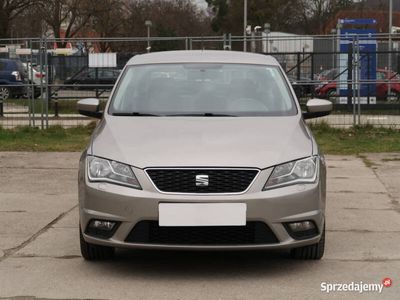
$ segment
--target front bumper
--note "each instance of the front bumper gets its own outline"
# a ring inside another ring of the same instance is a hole
[[[126,248],[181,249],[189,250],[202,249],[206,250],[273,249],[293,248],[313,244],[319,241],[324,226],[325,196],[325,174],[320,172],[316,183],[295,185],[264,191],[262,189],[270,174],[270,170],[262,170],[247,192],[237,195],[199,195],[165,194],[158,192],[143,170],[135,169],[135,174],[144,190],[138,190],[131,188],[108,183],[89,182],[85,173],[85,164],[81,163],[79,179],[80,225],[85,241],[90,243],[108,246]],[[278,242],[265,244],[207,245],[193,245],[145,243],[137,243],[125,242],[128,236],[137,223],[141,221],[158,221],[158,205],[163,202],[178,203],[246,203],[247,207],[246,222],[259,221],[264,222],[276,236]],[[117,229],[111,238],[106,239],[92,236],[84,233],[91,219],[107,220],[120,222]],[[300,240],[292,238],[286,229],[283,223],[310,220],[314,222],[318,230],[318,234],[310,238]]]

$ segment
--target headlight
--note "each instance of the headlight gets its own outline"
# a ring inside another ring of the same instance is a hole
[[[98,181],[109,182],[123,185],[131,187],[138,189],[142,189],[130,166],[121,163],[91,156],[87,156],[88,166],[88,176],[90,181]]]
[[[263,190],[271,189],[273,188],[300,183],[311,183],[315,182],[317,176],[318,166],[318,158],[314,156],[308,158],[286,163],[281,165],[275,166],[273,171],[266,183]]]

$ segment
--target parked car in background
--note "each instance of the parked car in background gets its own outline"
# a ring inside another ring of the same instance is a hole
[[[23,63],[23,65],[26,71],[30,86],[33,82],[34,92],[34,97],[36,98],[40,96],[41,92],[41,84],[45,84],[45,72],[40,72],[39,67],[34,65],[35,64],[27,63]],[[28,94],[25,95],[28,96]]]
[[[64,82],[64,84],[69,85],[74,85],[73,89],[112,89],[112,87],[115,83],[121,71],[120,69],[108,68],[93,68],[84,67],[74,75],[68,78]]]
[[[90,143],[80,158],[78,181],[80,222],[80,243],[82,256],[89,260],[110,258],[118,247],[149,249],[214,250],[291,249],[291,256],[296,259],[321,259],[324,253],[325,231],[326,169],[325,160],[305,120],[328,115],[332,109],[331,101],[316,99],[308,100],[305,113],[301,110],[298,100],[277,60],[271,56],[231,51],[166,51],[135,56],[128,63],[104,111],[100,111],[100,101],[94,98],[79,100],[77,109],[81,114],[101,119],[92,136]]]
[[[332,69],[328,69],[323,71],[316,76],[316,79],[320,81],[327,80],[331,80],[336,79],[339,74],[339,68],[334,68]]]
[[[382,69],[377,69],[376,78],[376,97],[379,99],[388,99],[388,90],[389,86],[387,80],[391,79],[394,82],[391,82],[391,95],[399,100],[400,96],[400,75],[393,72],[393,71]],[[330,82],[324,82],[319,86],[315,90],[317,97],[322,98],[328,98],[336,96],[337,92],[337,84],[335,80]],[[328,80],[334,80],[337,78],[327,79]]]
[[[0,100],[5,100],[9,98],[18,98],[22,96],[26,93],[26,86],[28,82],[27,75],[23,65],[20,60],[8,59],[0,59]]]
[[[296,76],[292,75],[288,75],[289,80],[296,94],[299,98],[307,96],[312,94],[312,93],[315,89],[316,81],[310,79],[310,78],[302,76],[298,79]]]

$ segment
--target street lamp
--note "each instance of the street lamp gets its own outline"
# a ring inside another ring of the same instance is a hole
[[[147,28],[147,47],[146,49],[148,53],[149,53],[151,49],[150,42],[150,30],[152,26],[152,22],[151,20],[147,20],[145,21],[145,25]]]

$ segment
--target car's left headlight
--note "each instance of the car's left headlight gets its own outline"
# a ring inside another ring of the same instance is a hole
[[[92,156],[87,156],[88,168],[88,176],[90,181],[98,181],[114,183],[127,186],[138,189],[142,189],[130,166],[114,161]]]
[[[312,183],[316,181],[318,170],[319,164],[319,160],[317,156],[302,159],[275,166],[263,189],[264,190],[295,184],[302,183]]]

